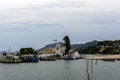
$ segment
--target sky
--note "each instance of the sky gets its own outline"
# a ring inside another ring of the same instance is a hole
[[[64,36],[67,35],[69,36],[72,44],[77,44],[84,43],[89,41],[98,40],[98,41],[105,40],[111,40],[120,39],[120,0],[0,0],[0,50],[7,50],[10,48],[13,50],[18,50],[23,47],[33,47],[34,49],[38,49],[43,47],[47,44],[52,43],[54,43],[53,39],[56,39],[61,42],[62,41]]]

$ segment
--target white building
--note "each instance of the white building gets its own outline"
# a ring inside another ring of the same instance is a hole
[[[57,44],[56,42],[56,47],[54,48],[55,54],[56,56],[57,54],[62,56],[65,51],[65,47],[61,46],[60,47],[59,41]]]
[[[77,59],[75,58],[80,58],[81,56],[78,51],[70,50],[68,54],[68,56],[72,56],[70,57]]]
[[[54,55],[61,55],[62,56],[65,50],[65,47],[61,46],[63,47],[60,46],[59,42],[57,43],[56,44],[55,48],[48,48],[43,50],[39,52],[39,57],[46,57]]]

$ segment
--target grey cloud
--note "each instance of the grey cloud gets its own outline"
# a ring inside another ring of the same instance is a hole
[[[119,33],[120,17],[119,13],[113,11],[113,13],[105,12],[104,13],[105,9],[99,11],[99,9],[95,7],[89,8],[88,9],[89,6],[87,2],[81,2],[80,0],[76,1],[73,0],[69,2],[68,0],[64,1],[66,2],[57,1],[55,2],[53,1],[49,3],[42,4],[38,4],[30,5],[24,8],[17,8],[13,10],[9,10],[8,12],[1,12],[0,15],[0,35],[2,39],[0,42],[2,46],[2,43],[8,43],[4,45],[6,46],[9,42],[10,45],[12,40],[15,47],[20,45],[21,47],[31,44],[29,45],[33,45],[33,47],[37,46],[37,48],[40,48],[42,43],[43,46],[50,42],[53,38],[56,38],[62,41],[62,39],[66,34],[70,35],[71,39],[71,42],[77,42],[75,43],[85,42],[91,40],[98,39],[96,40],[111,39],[119,38],[120,36],[118,35]],[[68,11],[67,10],[68,8],[72,10]],[[83,11],[78,11],[81,9]],[[73,10],[76,9],[76,11]],[[97,11],[99,12],[94,12]],[[86,7],[87,5],[87,9]]]
[[[34,4],[27,6],[29,7],[23,8],[20,9],[43,9],[56,8],[63,8],[68,7],[79,8],[84,6],[88,6],[87,3],[88,2],[75,1],[67,1],[65,2],[54,2],[43,4],[39,4],[35,5],[37,4],[33,5]]]
[[[62,23],[47,23],[33,22],[15,22],[17,23],[13,22],[15,23],[9,23],[0,25],[1,27],[0,31],[5,32],[9,32],[13,31],[16,32],[27,31],[31,31],[35,30],[33,31],[38,30],[44,28],[48,28],[46,29],[50,28],[54,27],[52,28],[57,27],[62,27]]]

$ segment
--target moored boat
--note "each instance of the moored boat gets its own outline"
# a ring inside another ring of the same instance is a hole
[[[39,61],[39,57],[38,59],[37,55],[27,54],[29,55],[23,55],[21,56],[22,62],[38,62]]]
[[[70,56],[66,56],[65,55],[64,60],[73,60],[75,59]]]
[[[23,61],[17,56],[11,55],[8,55],[0,57],[0,63],[21,63]]]
[[[40,61],[56,61],[56,58],[49,58],[45,57],[47,58],[40,58]]]

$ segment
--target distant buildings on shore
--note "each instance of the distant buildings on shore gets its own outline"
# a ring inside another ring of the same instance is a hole
[[[65,47],[64,46],[60,46],[59,42],[57,43],[56,44],[55,48],[49,47],[51,48],[47,48],[39,52],[39,56],[42,57],[46,57],[55,55],[59,55],[62,56],[65,51]]]
[[[49,47],[51,48],[47,48],[39,52],[39,57],[46,57],[59,55],[57,56],[63,56],[64,52],[65,54],[65,48],[66,50],[65,46],[60,46],[59,42],[55,44],[57,45],[53,48]],[[74,57],[80,57],[80,53],[79,55],[78,51],[72,50],[70,50],[68,54],[69,56]]]

